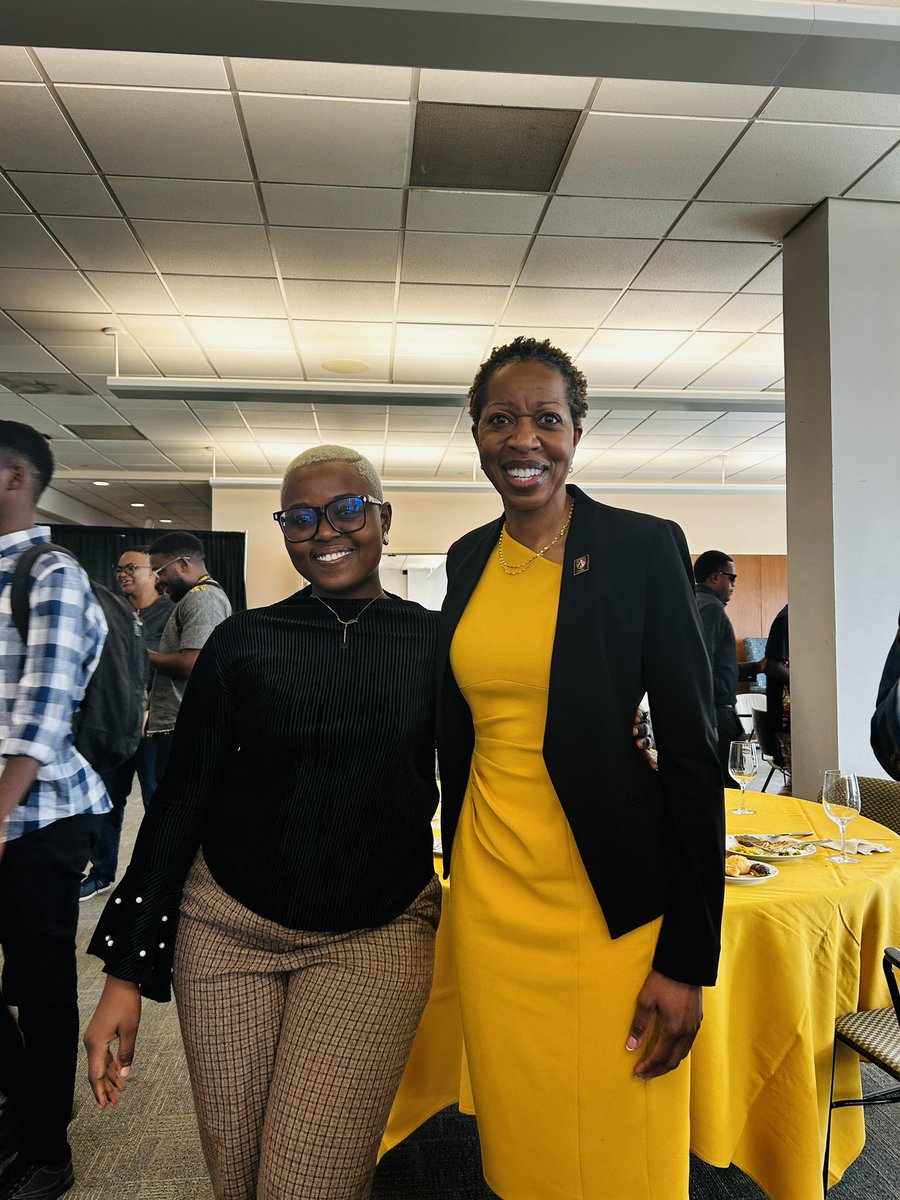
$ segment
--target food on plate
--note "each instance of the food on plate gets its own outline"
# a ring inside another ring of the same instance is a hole
[[[760,877],[766,877],[772,874],[773,870],[764,863],[751,861],[742,855],[732,854],[725,857],[725,875],[733,878],[750,875]]]
[[[794,841],[789,839],[779,839],[771,840],[759,835],[739,835],[734,838],[734,842],[739,846],[754,854],[760,854],[773,857],[786,858],[802,856],[809,852],[810,843]]]

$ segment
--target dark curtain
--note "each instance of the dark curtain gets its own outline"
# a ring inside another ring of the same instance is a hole
[[[52,541],[75,554],[91,578],[117,591],[112,569],[123,552],[130,549],[144,549],[166,531],[155,529],[69,525],[50,525]],[[205,561],[210,574],[222,585],[235,611],[246,609],[245,566],[246,536],[244,532],[191,531],[205,546]]]

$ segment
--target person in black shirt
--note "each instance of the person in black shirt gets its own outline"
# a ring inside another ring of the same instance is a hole
[[[743,740],[746,735],[735,709],[737,683],[761,672],[764,668],[762,662],[738,663],[734,631],[725,609],[733,593],[737,577],[732,558],[723,552],[712,550],[699,555],[694,565],[697,604],[703,636],[712,671],[719,757],[725,787],[734,786],[727,767],[732,740]]]
[[[313,1196],[360,1200],[370,1194],[379,1143],[429,990],[441,888],[434,872],[430,819],[438,802],[434,773],[434,655],[438,614],[383,592],[378,571],[392,516],[371,463],[342,447],[319,447],[298,457],[285,475],[279,521],[293,565],[311,584],[279,604],[237,614],[216,627],[196,661],[178,717],[169,767],[145,816],[129,870],[107,904],[89,949],[105,961],[105,990],[86,1035],[91,1086],[102,1108],[117,1102],[131,1068],[142,995],[166,1001],[173,979],[204,1151],[218,1200],[312,1200]]]
[[[881,765],[893,779],[900,780],[900,627],[886,659],[877,695],[876,708],[871,721],[871,746]]]
[[[788,606],[784,605],[773,620],[765,646],[767,711],[766,720],[770,742],[777,750],[774,760],[784,773],[785,785],[780,794],[792,794],[792,759],[791,750],[789,634]]]

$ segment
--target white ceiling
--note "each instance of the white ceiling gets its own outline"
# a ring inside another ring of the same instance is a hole
[[[583,482],[709,480],[777,482],[784,478],[780,238],[825,196],[900,201],[900,96],[765,87],[523,75],[143,53],[0,47],[0,344],[0,414],[30,422],[54,437],[59,489],[128,524],[164,518],[192,528],[208,523],[209,474],[276,475],[299,449],[324,439],[359,444],[389,479],[471,480],[476,471],[463,404],[423,409],[320,402],[276,404],[117,399],[106,387],[115,357],[104,327],[119,327],[121,375],[466,385],[491,348],[521,333],[550,338],[573,354],[594,388],[615,390],[625,407],[597,395],[575,465]],[[418,103],[577,110],[576,126],[551,187],[532,193],[420,188],[408,182]],[[660,388],[707,400],[712,411],[660,411],[651,393]],[[77,437],[71,426],[133,426],[146,440]]]

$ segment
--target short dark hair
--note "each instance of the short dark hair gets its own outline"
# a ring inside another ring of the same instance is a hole
[[[709,550],[699,555],[694,564],[694,577],[697,584],[702,584],[713,574],[723,572],[727,566],[734,561],[728,553],[716,550]]]
[[[151,555],[167,555],[173,558],[183,557],[205,559],[205,552],[202,542],[193,535],[185,532],[169,532],[156,539],[149,547],[147,552]]]
[[[579,428],[588,411],[586,378],[564,351],[552,345],[548,338],[540,342],[530,337],[519,336],[512,342],[494,349],[488,359],[481,364],[468,393],[469,411],[473,424],[477,424],[485,401],[490,380],[499,369],[509,364],[530,361],[536,361],[558,371],[566,383],[566,396],[575,427]]]
[[[28,425],[10,420],[0,420],[0,465],[11,466],[18,459],[25,459],[39,482],[39,486],[35,492],[35,500],[39,497],[51,480],[54,472],[54,459],[46,436]]]

